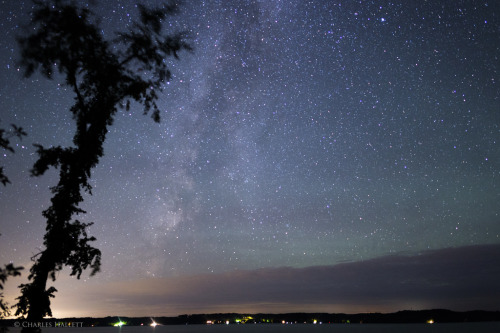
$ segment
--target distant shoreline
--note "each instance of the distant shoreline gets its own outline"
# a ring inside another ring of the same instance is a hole
[[[155,317],[142,317],[110,316],[99,318],[87,317],[55,318],[48,318],[40,323],[30,323],[30,325],[38,324],[47,327],[66,327],[71,325],[80,327],[103,326],[116,326],[120,324],[124,326],[150,326],[153,322],[159,325],[173,325],[226,324],[326,324],[357,324],[390,323],[439,323],[484,322],[500,321],[500,311],[484,311],[480,310],[460,312],[442,309],[434,309],[432,310],[407,310],[390,313],[361,313],[355,314],[333,313],[296,313],[266,314],[262,313],[254,314],[228,313],[181,315],[174,317],[163,316]],[[1,319],[0,327],[19,327],[22,323],[29,324],[25,319]]]

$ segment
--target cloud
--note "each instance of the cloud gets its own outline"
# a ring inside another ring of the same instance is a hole
[[[170,315],[188,313],[239,312],[279,312],[302,311],[346,312],[375,311],[385,312],[405,309],[446,308],[457,310],[470,310],[474,309],[499,310],[500,287],[500,244],[441,249],[410,256],[402,255],[387,256],[369,260],[335,265],[300,268],[283,267],[233,271],[224,273],[128,281],[111,284],[91,295],[108,309],[106,314],[113,315],[115,310],[125,311],[120,315]]]

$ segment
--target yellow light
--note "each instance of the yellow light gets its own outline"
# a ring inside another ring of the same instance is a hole
[[[150,326],[155,327],[158,325],[157,323],[153,321],[150,325]]]
[[[433,324],[434,322],[434,320],[433,319],[429,319],[429,321],[428,319],[426,323],[429,324]]]

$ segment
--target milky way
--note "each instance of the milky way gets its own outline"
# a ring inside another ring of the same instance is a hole
[[[429,250],[500,243],[500,168],[499,21],[499,5],[494,1],[273,1],[187,1],[172,21],[171,30],[186,32],[195,52],[180,54],[180,61],[170,59],[173,76],[160,98],[162,123],[156,125],[137,108],[119,114],[107,137],[104,156],[92,175],[93,195],[85,197],[83,221],[96,223],[89,229],[103,255],[102,273],[86,281],[91,285],[137,279],[164,279],[280,267],[301,268],[367,260],[390,255],[415,255]],[[50,187],[57,183],[56,171],[35,179],[28,174],[36,158],[34,143],[48,145],[71,145],[74,126],[68,109],[72,102],[71,91],[55,79],[50,82],[38,75],[24,79],[16,64],[17,54],[15,35],[22,34],[31,3],[5,1],[1,3],[0,79],[1,127],[14,123],[25,128],[29,136],[15,143],[16,152],[2,154],[0,162],[12,184],[0,188],[1,212],[0,264],[11,262],[30,267],[29,257],[42,246],[45,221],[40,212],[49,205]],[[132,1],[108,1],[96,7],[106,36],[126,27],[137,14]],[[70,279],[62,272],[59,290],[84,290],[86,283]],[[13,284],[8,296],[17,293]]]

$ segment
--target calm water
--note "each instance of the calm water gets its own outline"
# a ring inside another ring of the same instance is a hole
[[[425,324],[355,324],[345,325],[341,324],[321,325],[282,325],[278,324],[270,325],[216,325],[210,326],[206,325],[166,326],[159,326],[155,328],[147,327],[124,327],[120,328],[110,327],[82,328],[51,328],[43,329],[42,333],[80,333],[84,332],[99,333],[186,333],[190,332],[197,333],[266,333],[270,332],[305,333],[313,332],[322,333],[332,332],[347,333],[418,333],[422,332],[437,333],[464,333],[468,332],[481,333],[496,333],[500,332],[500,322],[493,323],[469,323],[435,324],[431,325]],[[17,328],[10,328],[9,332],[16,333],[21,331]]]

